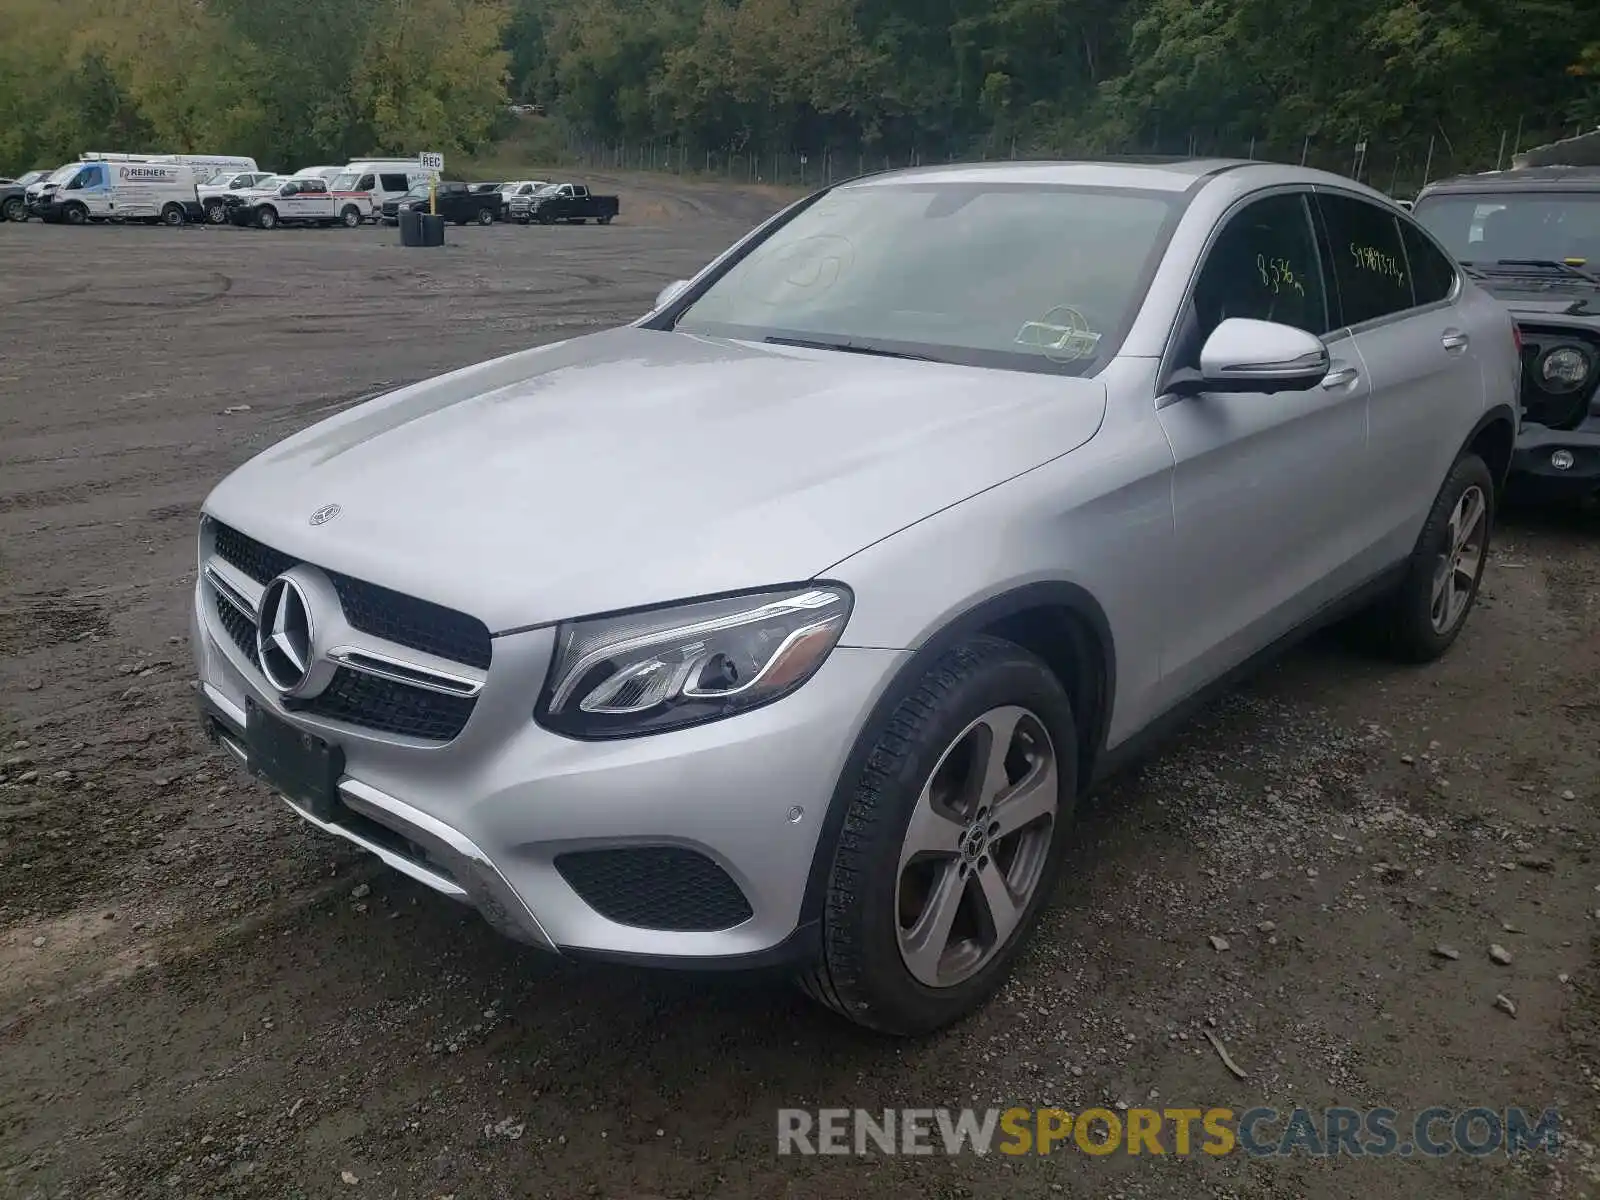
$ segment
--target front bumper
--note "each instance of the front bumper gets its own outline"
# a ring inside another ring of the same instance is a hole
[[[1600,492],[1600,415],[1592,411],[1576,429],[1558,430],[1535,424],[1523,424],[1514,450],[1508,486],[1512,493],[1530,498],[1579,498]],[[1571,456],[1571,465],[1561,470],[1552,460],[1559,450]]]
[[[857,732],[905,656],[902,652],[840,647],[808,684],[778,703],[712,724],[637,739],[584,743],[557,736],[534,724],[531,713],[554,643],[550,628],[495,639],[492,666],[471,718],[453,741],[431,744],[286,711],[254,666],[222,629],[205,582],[197,582],[192,627],[206,729],[241,762],[246,698],[343,749],[346,762],[336,819],[320,820],[291,803],[301,818],[380,857],[386,864],[442,894],[474,906],[497,930],[521,942],[557,952],[674,967],[782,967],[815,952],[802,905],[827,808]],[[578,852],[656,850],[688,851],[720,868],[747,900],[749,916],[725,929],[686,930],[609,917],[571,882],[556,859]]]

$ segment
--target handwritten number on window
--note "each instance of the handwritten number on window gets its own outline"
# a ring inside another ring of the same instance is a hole
[[[1291,289],[1303,297],[1305,293],[1303,284],[1287,259],[1279,258],[1271,258],[1258,254],[1255,259],[1263,286],[1269,288],[1274,295],[1278,295]]]
[[[1362,246],[1352,242],[1348,247],[1357,269],[1373,273],[1385,277],[1397,287],[1403,287],[1405,283],[1405,275],[1397,259],[1392,255],[1370,246]]]

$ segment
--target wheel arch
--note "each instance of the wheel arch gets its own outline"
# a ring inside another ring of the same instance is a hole
[[[1484,413],[1462,444],[1461,452],[1475,452],[1488,466],[1497,488],[1503,487],[1510,472],[1516,437],[1516,412],[1509,403],[1501,403],[1493,406]]]
[[[1039,657],[1051,668],[1068,693],[1077,725],[1078,789],[1080,794],[1094,777],[1095,764],[1104,751],[1115,695],[1115,653],[1110,624],[1101,605],[1086,589],[1063,580],[1030,583],[987,599],[967,609],[929,636],[901,665],[856,734],[834,787],[813,854],[797,924],[817,920],[823,909],[833,859],[857,780],[899,705],[944,652],[963,641],[985,634],[1009,640]]]

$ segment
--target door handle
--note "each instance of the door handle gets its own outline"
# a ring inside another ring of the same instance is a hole
[[[1464,349],[1469,343],[1469,336],[1462,331],[1451,329],[1444,332],[1441,337],[1441,343],[1445,350],[1452,352]]]
[[[1346,386],[1355,382],[1359,374],[1354,366],[1342,366],[1331,370],[1321,381],[1321,385],[1324,389],[1331,390]]]

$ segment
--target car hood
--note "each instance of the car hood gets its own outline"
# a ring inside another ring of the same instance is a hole
[[[1581,279],[1493,275],[1477,280],[1479,286],[1500,301],[1517,317],[1529,319],[1556,316],[1588,317],[1600,323],[1600,288]]]
[[[246,463],[214,489],[205,509],[218,519],[298,558],[477,615],[496,632],[591,613],[805,580],[912,523],[1077,447],[1094,435],[1104,415],[1105,389],[1097,381],[729,341],[627,327],[511,355],[400,389],[312,426]],[[339,515],[313,526],[312,513],[335,504]]]

